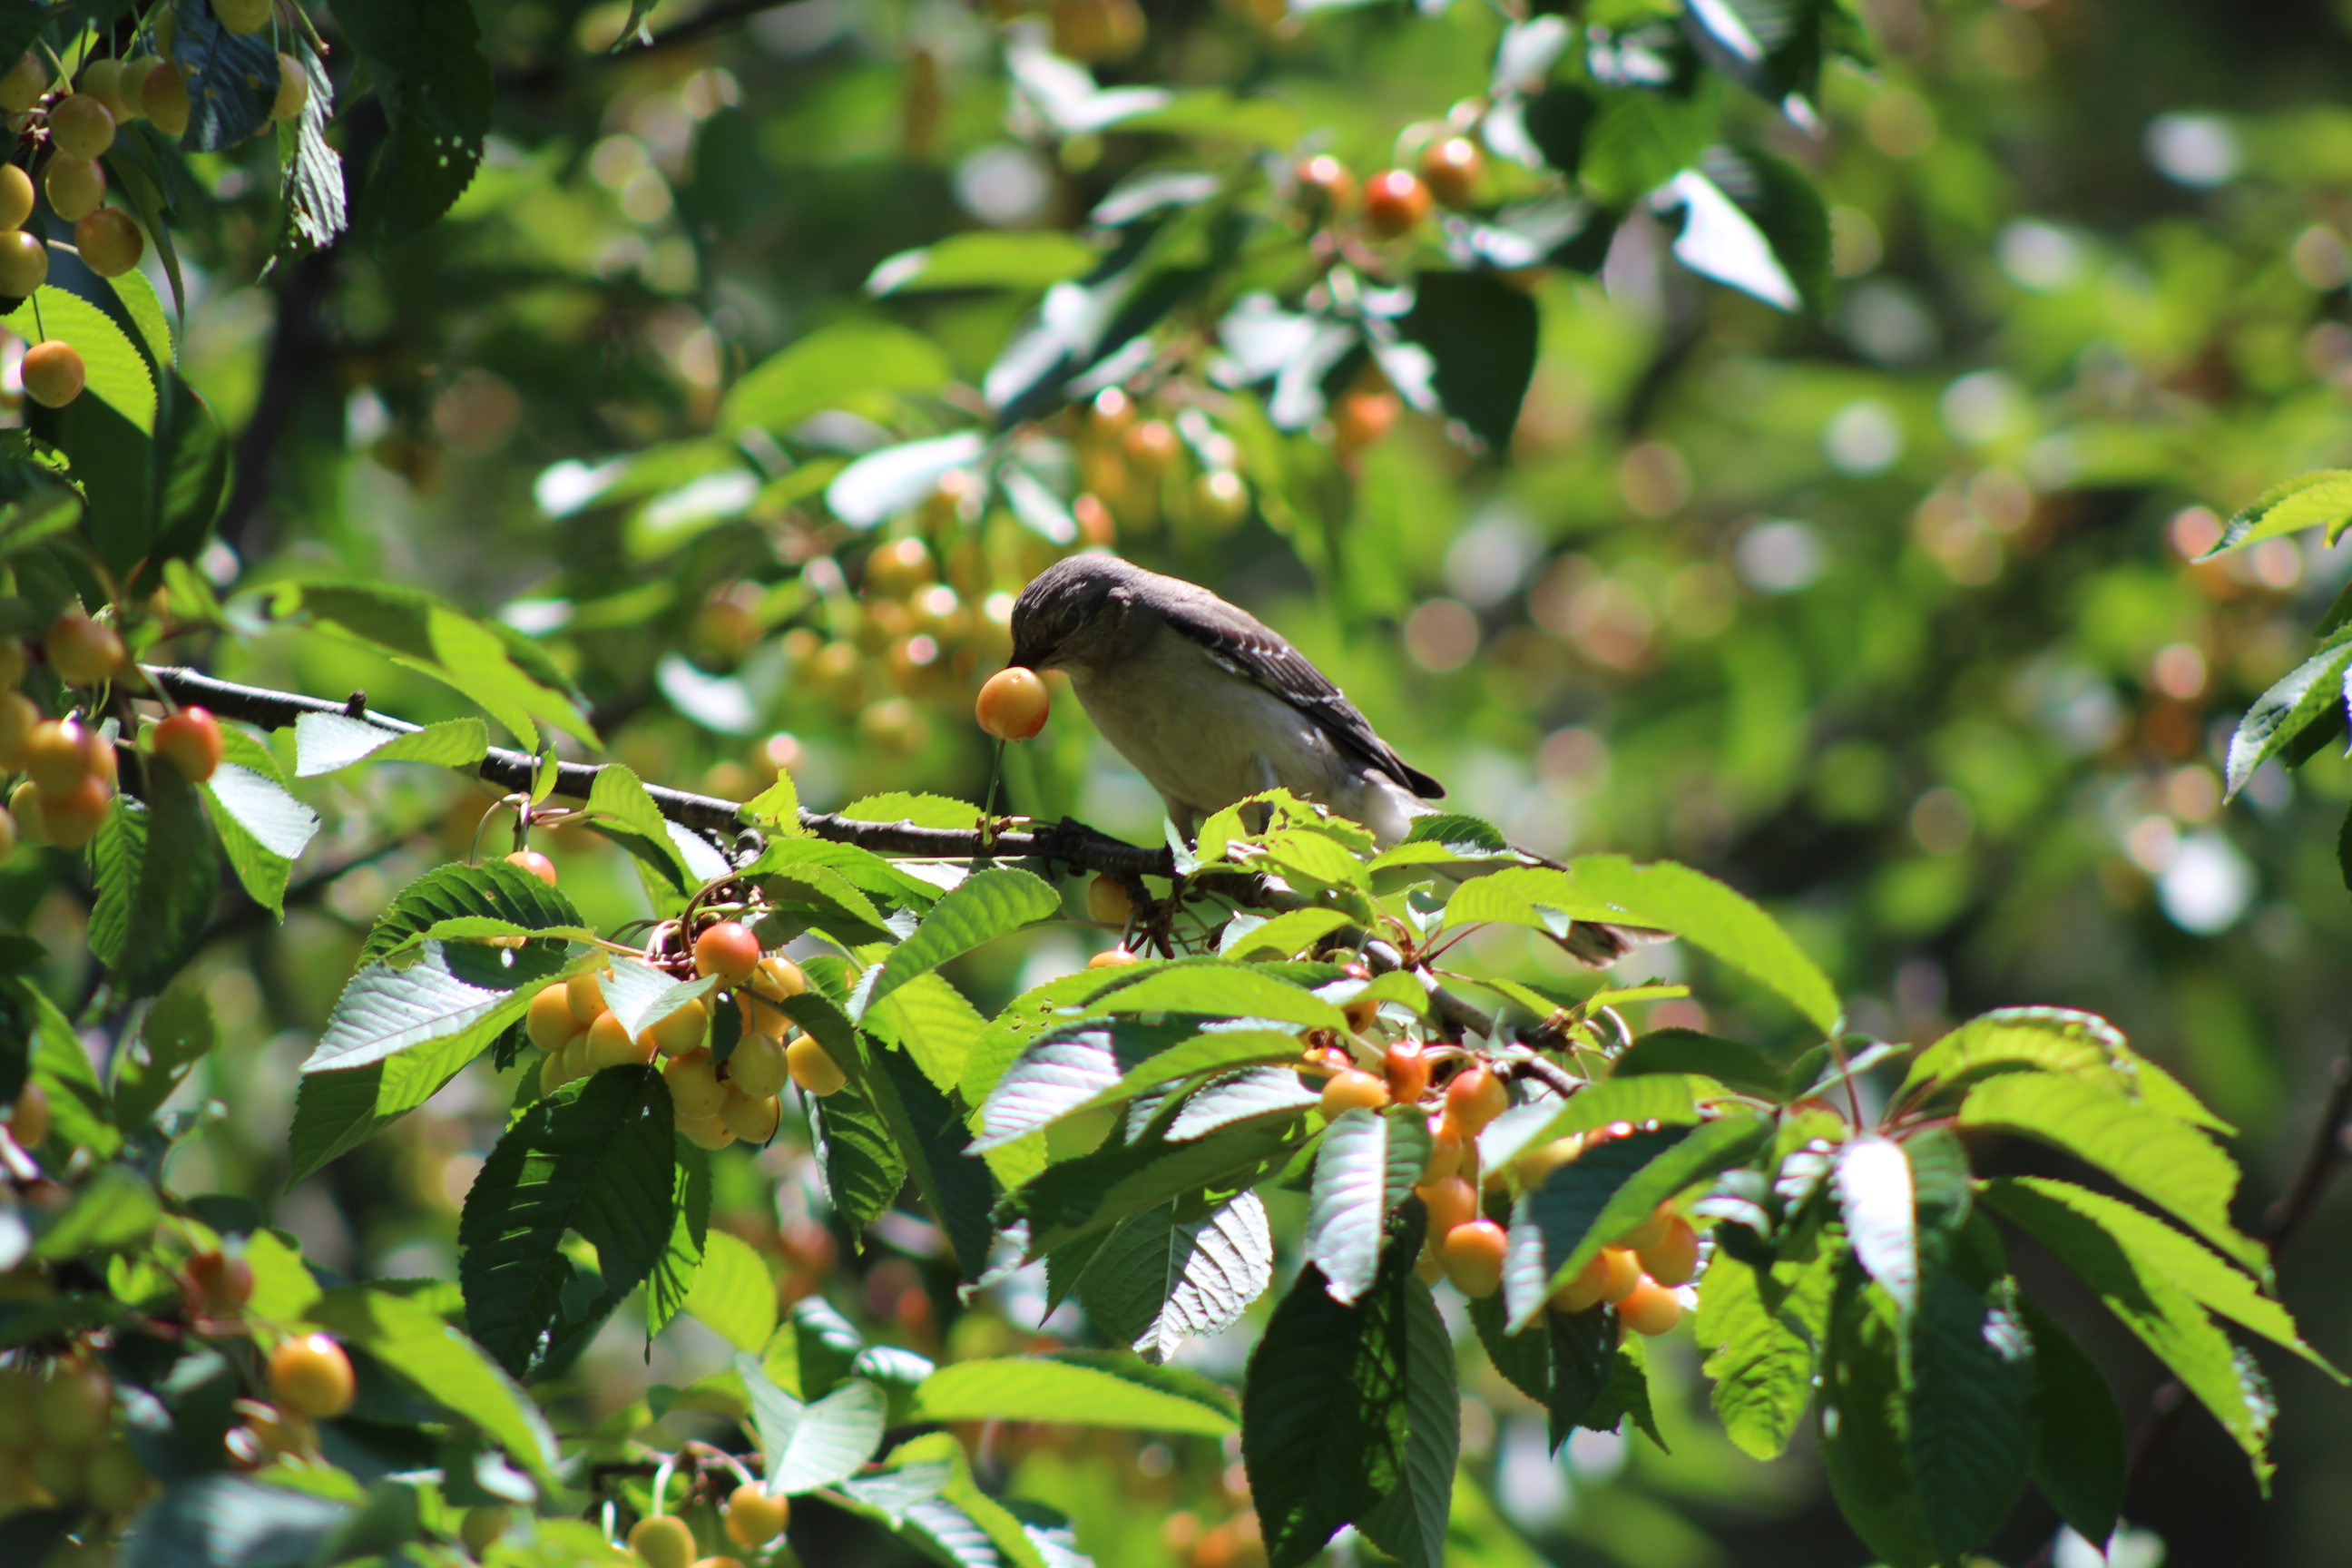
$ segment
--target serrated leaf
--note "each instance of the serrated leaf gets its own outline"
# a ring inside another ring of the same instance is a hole
[[[1085,1266],[1076,1289],[1089,1318],[1108,1335],[1126,1342],[1147,1361],[1166,1362],[1187,1337],[1212,1337],[1233,1326],[1272,1283],[1274,1249],[1266,1211],[1255,1192],[1244,1191],[1195,1218],[1181,1218],[1181,1205],[1171,1201],[1124,1221],[1103,1239]]]
[[[599,986],[605,1004],[632,1038],[693,1001],[707,1001],[719,984],[715,975],[685,982],[638,960],[615,956]]]
[[[2050,1194],[2017,1181],[1997,1178],[1984,1185],[1983,1200],[2029,1232],[2087,1284],[2116,1316],[2156,1354],[2189,1391],[2211,1412],[2248,1456],[2259,1484],[2266,1486],[2271,1468],[2266,1441],[2273,1409],[2257,1374],[2250,1375],[2227,1338],[2188,1291],[2148,1260],[2132,1253],[2098,1224]]]
[[[141,1528],[126,1539],[121,1561],[124,1568],[267,1568],[307,1562],[349,1522],[355,1510],[351,1502],[217,1472],[175,1480],[140,1515]]]
[[[1156,1140],[1108,1148],[1053,1165],[1005,1198],[998,1212],[1000,1224],[1026,1218],[1031,1227],[1027,1254],[1033,1258],[1179,1196],[1203,1189],[1229,1191],[1251,1184],[1270,1168],[1286,1160],[1306,1137],[1300,1127],[1252,1120],[1190,1142],[1170,1143]]]
[[[346,1285],[329,1291],[308,1310],[309,1321],[363,1348],[423,1394],[475,1425],[545,1488],[557,1489],[555,1438],[537,1406],[476,1343],[422,1304],[380,1290]]]
[[[1335,1301],[1318,1270],[1309,1265],[1278,1306],[1250,1360],[1243,1402],[1243,1457],[1272,1568],[1296,1568],[1315,1557],[1340,1527],[1352,1522],[1410,1568],[1438,1568],[1460,1427],[1453,1350],[1428,1289],[1410,1274],[1411,1249],[1402,1242],[1391,1248],[1376,1286],[1351,1306]]]
[[[2006,1517],[2026,1476],[2032,1449],[2033,1345],[2015,1308],[2015,1281],[2003,1279],[1983,1288],[1937,1255],[1953,1249],[1938,1246],[1928,1252],[1905,1347],[1906,1399],[1911,1464],[1924,1523],[1946,1561],[1958,1560],[1985,1543]]]
[[[1030,873],[1008,868],[975,872],[937,901],[920,921],[914,935],[895,948],[872,977],[854,1016],[908,982],[1002,935],[1059,913],[1061,899],[1050,884]]]
[[[479,26],[466,0],[345,0],[335,16],[357,51],[386,109],[389,127],[354,196],[353,226],[358,235],[381,248],[419,233],[448,209],[467,189],[481,160],[496,94],[491,71],[481,53]]]
[[[1919,1249],[1910,1164],[1901,1146],[1877,1135],[1868,1135],[1850,1141],[1837,1154],[1832,1183],[1855,1258],[1894,1301],[1899,1313],[1907,1319],[1916,1304],[1919,1276]]]
[[[116,322],[96,304],[60,287],[45,283],[2,319],[32,342],[52,339],[68,342],[82,356],[86,394],[105,405],[144,437],[154,432],[157,399],[153,377],[145,356]],[[142,532],[149,524],[142,517],[139,525]],[[135,564],[136,554],[122,565]]]
[[[106,1164],[98,1172],[38,1237],[31,1255],[41,1259],[64,1259],[147,1246],[163,1214],[152,1184],[123,1164]]]
[[[1924,1519],[1910,1462],[1901,1373],[1902,1335],[1894,1304],[1881,1292],[1863,1286],[1859,1274],[1848,1274],[1837,1290],[1821,1391],[1819,1433],[1823,1466],[1841,1511],[1856,1532],[1889,1568],[1931,1568],[1937,1556]]]
[[[1167,1121],[1162,1135],[1171,1143],[1187,1142],[1244,1121],[1272,1116],[1294,1116],[1319,1103],[1319,1089],[1307,1088],[1296,1070],[1285,1067],[1247,1069],[1213,1079],[1185,1099],[1176,1114]],[[1139,1101],[1131,1115],[1142,1115],[1145,1107]]]
[[[900,791],[864,796],[842,807],[835,815],[846,819],[967,831],[977,830],[984,821],[981,807],[971,803],[940,795]]]
[[[753,1423],[767,1467],[765,1488],[772,1495],[795,1496],[838,1483],[856,1474],[878,1448],[885,1428],[885,1401],[878,1387],[861,1378],[844,1382],[821,1399],[807,1405],[793,1398],[767,1378],[757,1356],[739,1352],[733,1363],[751,1397]]]
[[[1345,1112],[1330,1124],[1317,1152],[1305,1241],[1307,1259],[1322,1273],[1334,1300],[1350,1304],[1370,1289],[1377,1274],[1389,1215],[1420,1180],[1430,1156],[1431,1142],[1421,1110],[1404,1106],[1386,1114],[1361,1108]]]
[[[1671,1027],[1643,1035],[1619,1055],[1610,1070],[1615,1079],[1660,1074],[1696,1074],[1714,1079],[1733,1090],[1749,1092],[1775,1101],[1784,1094],[1784,1069],[1750,1045]]]
[[[1712,1405],[1732,1443],[1756,1459],[1772,1459],[1787,1449],[1810,1400],[1827,1331],[1839,1255],[1834,1248],[1806,1241],[1799,1257],[1774,1260],[1768,1279],[1754,1267],[1718,1249],[1701,1283],[1695,1337],[1708,1354],[1702,1370],[1712,1382]]]
[[[437,722],[413,731],[392,731],[347,715],[309,712],[299,715],[295,728],[298,752],[297,777],[313,777],[331,773],[365,761],[404,761],[465,769],[479,763],[489,750],[488,730],[482,719],[470,717]]]
[[[1555,1099],[1534,1100],[1510,1109],[1478,1134],[1481,1166],[1489,1170],[1507,1163],[1530,1148],[1574,1133],[1603,1129],[1620,1122],[1669,1126],[1695,1125],[1702,1120],[1698,1096],[1703,1080],[1675,1074],[1654,1073],[1624,1078],[1612,1077],[1591,1084],[1570,1098],[1564,1106]]]
[[[364,1068],[431,1042],[466,1038],[486,1045],[489,1037],[521,1016],[539,986],[564,973],[563,956],[541,947],[499,948],[426,940],[414,961],[398,967],[383,962],[364,963],[345,988],[316,1047],[300,1067],[305,1075]]]
[[[826,1191],[834,1205],[854,1227],[860,1230],[891,1207],[907,1179],[907,1165],[876,1107],[853,1082],[810,1106]]]
[[[701,1267],[684,1305],[687,1311],[739,1351],[757,1351],[765,1344],[777,1327],[776,1287],[765,1263],[749,1245],[729,1232],[718,1231],[709,1234]]]
[[[599,1321],[652,1269],[667,1247],[673,1226],[675,1120],[664,1078],[647,1068],[613,1068],[563,1086],[523,1112],[492,1148],[468,1195],[459,1223],[460,1267],[469,1331],[503,1365],[520,1373],[546,1353],[551,1339],[583,1322]],[[568,1230],[594,1245],[604,1285],[601,1300],[568,1304],[562,1297],[571,1275],[560,1247]]]
[[[1051,1031],[1027,1045],[997,1083],[980,1110],[981,1134],[973,1148],[984,1152],[1005,1146],[1080,1110],[1122,1099],[1128,1077],[1144,1064],[1167,1055],[1177,1044],[1197,1037],[1189,1026],[1124,1019],[1079,1022]]]
[[[543,653],[522,643],[511,644],[499,629],[466,615],[427,592],[391,584],[311,580],[281,583],[277,588],[281,613],[298,605],[317,620],[385,653],[396,662],[450,686],[510,731],[528,751],[539,747],[537,721],[543,721],[593,742],[593,732],[571,696],[540,678],[555,676]]]
[[[710,1238],[711,1174],[708,1154],[699,1147],[681,1138],[676,1141],[671,1232],[666,1247],[647,1279],[645,1295],[647,1336],[658,1332],[682,1310],[688,1310],[698,1284]],[[769,1319],[772,1329],[773,1303],[772,1296]]]
[[[250,897],[282,918],[284,894],[292,866],[321,824],[317,813],[290,795],[275,761],[268,750],[235,725],[223,725],[224,761],[203,787],[205,804],[232,868]]]
[[[2315,725],[2340,731],[2346,723],[2345,679],[2352,662],[2352,642],[2324,647],[2271,685],[2250,708],[2229,742],[2225,769],[2225,797],[2235,796],[2263,763],[2292,746]]]
[[[52,1138],[73,1147],[87,1147],[99,1158],[111,1156],[121,1147],[121,1136],[113,1125],[111,1102],[98,1079],[81,1041],[70,1023],[45,994],[16,975],[0,976],[0,1019],[30,1034],[29,1079],[40,1087],[49,1100]]]
[[[1307,952],[1326,934],[1351,923],[1351,916],[1336,909],[1310,908],[1289,910],[1253,924],[1237,918],[1230,923],[1219,948],[1219,956],[1240,962],[1265,952],[1285,960]]]
[[[1129,1013],[1167,1012],[1214,1018],[1252,1018],[1344,1030],[1347,1023],[1339,1008],[1302,987],[1266,973],[1262,966],[1215,963],[1168,965],[1093,998],[1083,1011],[1096,1016]]]
[[[116,986],[131,998],[152,995],[179,971],[204,937],[221,881],[215,842],[194,788],[171,769],[150,769],[146,802],[118,794],[90,850],[99,890],[88,927],[90,948],[107,965]]]
[[[442,922],[469,916],[486,917],[531,931],[582,925],[582,916],[567,896],[527,872],[499,859],[475,866],[450,864],[436,868],[404,887],[379,914],[361,951],[361,963],[385,959]]]
[[[2027,1297],[2018,1302],[2033,1342],[2035,1384],[2032,1405],[2035,1441],[2031,1473],[2035,1484],[2058,1515],[2088,1541],[2105,1542],[2113,1534],[2125,1496],[2127,1468],[2123,1425],[2112,1393],[2100,1371],[2063,1328]]]
[[[986,1029],[986,1021],[957,988],[938,973],[918,975],[877,1003],[865,1016],[865,1025],[874,1035],[907,1055],[939,1092],[949,1095],[958,1090],[966,1057]]]
[[[210,996],[200,985],[184,983],[166,988],[141,1020],[136,1036],[118,1047],[112,1065],[112,1094],[115,1122],[121,1128],[135,1130],[145,1126],[198,1061],[213,1048],[218,1037]]]
[[[2031,1007],[1995,1010],[1967,1021],[1918,1053],[1895,1095],[1898,1100],[1931,1081],[1940,1088],[1956,1086],[1989,1073],[2014,1067],[2096,1079],[2116,1077],[2128,1055],[2123,1035],[2103,1017],[2070,1009]]]
[[[1541,1185],[1524,1194],[1515,1206],[1504,1270],[1504,1292],[1513,1329],[1528,1324],[1544,1309],[1549,1292],[1578,1271],[1606,1245],[1647,1216],[1659,1203],[1689,1186],[1748,1158],[1770,1138],[1770,1121],[1748,1112],[1734,1112],[1696,1128],[1665,1128],[1608,1140],[1549,1173]]]
[[[619,763],[609,763],[600,768],[591,788],[588,809],[599,826],[680,891],[688,890],[698,882],[670,835],[670,826],[635,773]]]
[[[2268,1253],[2262,1244],[2238,1233],[2228,1214],[2240,1173],[2229,1156],[2200,1131],[2094,1084],[2045,1074],[2014,1074],[1993,1079],[1973,1088],[1959,1110],[1958,1127],[2005,1131],[2038,1139],[2092,1164],[2175,1215],[2228,1256],[2265,1279],[2269,1277]]]
[[[917,1389],[915,1408],[918,1418],[942,1421],[1001,1419],[1140,1429],[1216,1436],[1235,1429],[1235,1413],[1230,1394],[1197,1373],[1172,1367],[1152,1366],[1119,1353],[1070,1351],[1041,1356],[964,1361],[939,1369]]]
[[[2230,519],[2218,540],[2198,559],[2208,560],[2225,552],[2323,523],[2328,526],[2327,542],[2332,544],[2352,515],[2352,471],[2321,470],[2294,477],[2272,489]]]

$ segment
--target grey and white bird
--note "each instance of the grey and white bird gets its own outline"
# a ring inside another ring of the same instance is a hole
[[[1332,681],[1279,634],[1254,616],[1197,584],[1149,571],[1110,555],[1088,552],[1059,561],[1029,583],[1013,605],[1012,666],[1064,671],[1094,725],[1161,796],[1171,822],[1190,839],[1209,816],[1253,795],[1281,787],[1365,826],[1383,847],[1400,841],[1446,792],[1435,779],[1407,763]],[[1633,932],[1580,921],[1564,943],[1580,960],[1604,963],[1622,954]]]

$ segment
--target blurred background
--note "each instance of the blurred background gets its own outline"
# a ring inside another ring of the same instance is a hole
[[[1664,229],[1636,221],[1591,266],[1520,275],[1542,316],[1542,356],[1509,450],[1475,458],[1419,414],[1333,461],[1312,432],[1244,453],[1245,500],[1132,482],[1152,454],[1078,445],[1093,490],[1134,492],[1076,518],[1085,538],[1210,584],[1264,616],[1320,662],[1410,759],[1534,848],[1678,858],[1737,885],[1782,915],[1851,996],[1857,1028],[1916,1042],[1986,1006],[2048,1003],[2103,1012],[2239,1127],[2248,1224],[2293,1176],[2351,1021],[2352,907],[2333,849],[2352,771],[2330,754],[2221,798],[2222,749],[2248,702],[2295,662],[2352,560],[2309,535],[2194,566],[2229,513],[2279,480],[2352,453],[2352,5],[2154,0],[1854,0],[1873,64],[1831,66],[1818,135],[1743,104],[1750,133],[1815,176],[1831,210],[1829,308],[1789,315],[1680,268]],[[184,368],[241,437],[226,542],[203,563],[228,621],[166,655],[423,721],[458,711],[446,690],[268,612],[273,576],[325,570],[420,584],[541,639],[592,698],[610,751],[649,780],[745,798],[786,766],[813,807],[892,789],[981,797],[990,773],[970,693],[1002,659],[1006,596],[1060,549],[1015,516],[941,498],[867,531],[832,520],[816,497],[857,452],[970,420],[974,394],[824,414],[777,441],[734,427],[723,399],[750,366],[840,322],[892,321],[927,335],[974,387],[1048,284],[884,294],[866,286],[887,258],[961,232],[1066,233],[1154,150],[1141,135],[1043,139],[1008,100],[997,17],[941,0],[653,7],[654,51],[607,57],[627,6],[477,0],[500,94],[488,159],[450,219],[376,256],[350,246],[259,273],[276,232],[268,183],[221,153],[177,233],[191,279]],[[232,922],[202,962],[225,1031],[199,1091],[230,1108],[174,1165],[173,1185],[260,1196],[320,1261],[371,1275],[452,1275],[458,1205],[507,1102],[488,1068],[309,1183],[281,1191],[291,1087],[371,917],[392,889],[471,839],[488,801],[432,770],[389,767],[305,787],[327,818],[284,923]],[[1806,1451],[1758,1466],[1713,1430],[1686,1339],[1655,1357],[1671,1453],[1591,1432],[1548,1458],[1539,1413],[1469,1357],[1459,1561],[1664,1567],[1862,1563]],[[1285,105],[1308,141],[1367,176],[1397,157],[1396,132],[1483,93],[1505,19],[1483,5],[1263,14],[1246,1],[1144,0],[1148,35],[1101,79],[1224,88]],[[2307,1368],[2265,1353],[2281,1399],[2273,1499],[2201,1415],[2178,1423],[2134,1492],[2118,1563],[2336,1564],[2351,1524],[2352,1406]],[[877,1335],[943,1358],[1029,1343],[1043,1292],[1023,1280],[963,1307],[921,1221],[856,1238],[833,1223],[801,1128],[771,1149],[719,1159],[722,1221],[767,1257],[785,1301],[821,1292]],[[1102,1568],[1252,1562],[1235,1458],[1210,1443],[1037,1430],[992,1435],[982,1466],[1069,1511]],[[1159,805],[1066,702],[1007,772],[1011,807],[1156,839]],[[2282,1262],[2283,1292],[2323,1352],[2352,1357],[2352,1203],[2338,1194]],[[682,1321],[643,1363],[623,1319],[573,1375],[582,1423],[718,1365],[723,1347]],[[953,976],[985,1011],[1104,941],[1076,925],[971,960]],[[588,837],[556,837],[567,889],[608,924],[645,908],[627,861]],[[2130,1420],[2158,1381],[2151,1360],[2024,1259],[2111,1372]],[[1702,982],[1673,1020],[1774,1044],[1790,1022]],[[6,916],[68,955],[79,906],[0,868]],[[1482,959],[1545,977],[1549,949],[1497,931]],[[2056,1526],[2029,1501],[2000,1553],[2022,1563]],[[1237,1376],[1246,1334],[1198,1350],[1204,1369]],[[1641,974],[1683,977],[1670,948],[1633,961]],[[1068,1308],[1047,1331],[1088,1342]]]

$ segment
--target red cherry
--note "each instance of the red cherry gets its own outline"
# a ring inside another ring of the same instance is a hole
[[[218,721],[203,707],[188,707],[157,723],[152,736],[152,750],[192,784],[201,784],[212,778],[223,760],[225,746]]]
[[[710,925],[698,935],[693,951],[697,975],[719,975],[730,985],[747,983],[758,969],[761,957],[761,943],[750,928],[738,921],[728,921]]]

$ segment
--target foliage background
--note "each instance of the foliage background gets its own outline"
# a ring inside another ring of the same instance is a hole
[[[2338,102],[2351,23],[2328,5],[1873,1],[1874,73],[1832,68],[1820,137],[1752,120],[1832,203],[1834,300],[1820,318],[1784,315],[1675,268],[1658,236],[1622,239],[1597,279],[1556,270],[1537,281],[1545,349],[1508,464],[1475,463],[1411,415],[1322,515],[1215,539],[1171,523],[1121,546],[1255,607],[1322,662],[1405,753],[1529,845],[1678,857],[1769,902],[1869,1007],[1856,1023],[1915,1041],[1981,1007],[2036,1001],[2100,1010],[2242,1128],[2250,1216],[2291,1174],[2341,1036],[2347,896],[2327,843],[2352,777],[2329,757],[2220,802],[2219,750],[2243,705],[2292,663],[2352,558],[2297,539],[2192,568],[2214,520],[2298,469],[2345,459],[2352,368],[2352,118]],[[193,285],[184,368],[239,436],[240,477],[209,573],[225,594],[320,567],[431,586],[541,635],[590,694],[613,752],[650,779],[744,796],[782,754],[815,807],[885,787],[979,795],[987,758],[958,692],[925,697],[902,728],[799,680],[780,629],[808,618],[802,563],[832,544],[785,500],[712,494],[704,469],[722,390],[749,364],[831,322],[885,317],[927,331],[975,383],[1034,296],[993,289],[875,301],[860,287],[887,257],[965,228],[1072,226],[1121,171],[1119,142],[1047,156],[1010,138],[986,21],[950,5],[795,0],[646,56],[600,57],[617,8],[486,0],[474,7],[499,85],[491,155],[449,221],[373,257],[351,246],[256,277],[277,235],[272,195],[221,158],[214,202],[177,227]],[[173,1186],[249,1192],[324,1261],[374,1275],[453,1274],[456,1210],[505,1104],[487,1070],[320,1175],[280,1192],[290,1085],[386,892],[471,836],[483,802],[436,772],[377,770],[307,790],[329,823],[288,921],[232,924],[201,963],[225,1036],[193,1092],[229,1108],[176,1162]],[[1691,1416],[1695,1367],[1659,1355],[1674,1455],[1581,1437],[1551,1467],[1524,1403],[1489,1379],[1465,1431],[1500,1501],[1559,1561],[1655,1567],[1860,1561],[1806,1455],[1756,1467]],[[1106,79],[1244,86],[1290,104],[1361,173],[1381,166],[1394,126],[1483,90],[1501,21],[1484,7],[1330,12],[1291,38],[1189,1],[1150,6],[1150,52]],[[2269,1357],[2282,1397],[2275,1500],[2263,1507],[2224,1436],[2200,1417],[2180,1424],[2136,1489],[2130,1512],[2183,1563],[2335,1562],[2352,1505],[2336,1481],[2352,1417],[2314,1373]],[[886,1240],[856,1258],[791,1133],[760,1162],[721,1161],[720,1215],[798,1289],[837,1255],[834,1296],[929,1354],[1025,1343],[1016,1300],[959,1313],[950,1277]],[[1040,1433],[999,1451],[1024,1491],[1067,1508],[1105,1568],[1168,1560],[1160,1521],[1183,1507],[1220,1517],[1222,1456]],[[250,637],[211,650],[217,670],[429,720],[460,711],[446,690],[326,637],[268,628],[244,596]],[[1158,808],[1064,701],[1012,802],[1150,839]],[[2324,1353],[2352,1352],[2345,1205],[2336,1202],[2283,1261],[2283,1291]],[[0,911],[58,954],[53,993],[79,996],[78,902],[23,866],[0,870]],[[624,1325],[583,1364],[582,1409],[609,1409],[710,1350],[680,1327],[643,1364]],[[1076,959],[1100,938],[1076,929],[988,950],[954,973],[984,1004]],[[568,889],[601,921],[636,913],[626,862],[585,838],[560,848]],[[2068,1317],[2137,1408],[2157,1371],[2087,1306]],[[651,448],[617,490],[573,510],[581,468]],[[938,100],[909,99],[915,50],[937,62]],[[1764,1038],[1776,1020],[1717,1015],[1716,1030]],[[1464,1561],[1523,1561],[1494,1531]],[[1513,935],[1483,957],[1543,970]]]

